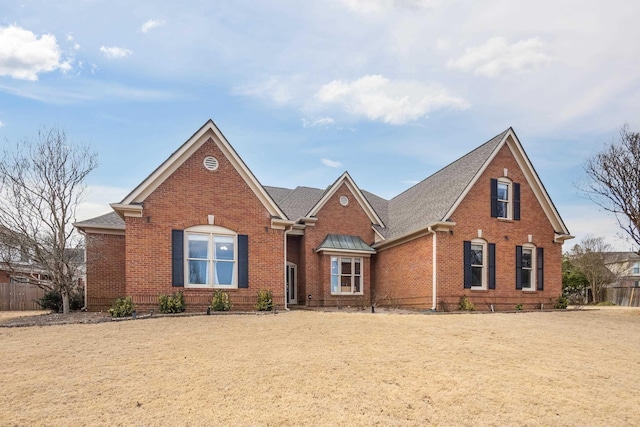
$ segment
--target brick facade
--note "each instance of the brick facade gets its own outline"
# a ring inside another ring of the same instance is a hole
[[[126,296],[125,281],[125,234],[100,234],[88,233],[85,238],[86,244],[86,254],[87,297],[86,306],[93,311],[106,311],[112,306],[114,299]]]

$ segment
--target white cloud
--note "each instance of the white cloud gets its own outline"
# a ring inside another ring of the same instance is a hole
[[[118,59],[126,57],[134,53],[129,49],[117,47],[110,47],[100,46],[100,52],[102,52],[105,57],[112,59]]]
[[[159,20],[149,19],[149,20],[145,22],[142,26],[140,30],[142,33],[146,33],[152,29],[156,27],[158,27],[164,24],[164,21]]]
[[[340,0],[340,2],[353,12],[364,14],[381,14],[395,8],[422,9],[434,9],[442,5],[443,0]]]
[[[110,203],[119,202],[128,194],[129,190],[121,188],[98,185],[90,185],[85,189],[84,198],[77,206],[76,211],[76,220],[81,221],[99,216],[112,211],[109,205]]]
[[[0,122],[0,127],[3,127],[4,125],[4,124],[1,120]]]
[[[471,105],[462,98],[449,95],[445,89],[436,86],[414,81],[392,81],[380,75],[367,75],[352,82],[345,82],[341,80],[335,80],[321,87],[316,95],[316,99],[326,104],[338,104],[349,113],[376,121],[380,121],[391,124],[404,124],[422,118],[426,118],[431,111],[446,109],[466,109]]]
[[[340,161],[329,160],[331,159],[322,158],[321,161],[324,165],[329,167],[336,168],[342,166],[342,163],[338,162]]]
[[[290,86],[279,79],[274,77],[273,77],[261,82],[242,86],[236,89],[235,92],[246,96],[252,96],[269,99],[280,105],[285,105],[295,98],[291,91]]]
[[[401,181],[404,185],[405,184],[415,185],[419,183],[421,181],[415,180],[403,180]]]
[[[310,127],[327,126],[335,123],[334,119],[333,119],[329,117],[323,117],[325,118],[313,119],[311,120],[303,118],[302,121],[304,129]]]
[[[34,81],[38,80],[38,73],[49,72],[59,69],[66,72],[71,69],[70,61],[66,61],[61,58],[61,52],[54,35],[48,34],[43,35],[38,38],[34,33],[17,26],[13,25],[6,27],[0,27],[0,76],[9,76],[15,79],[29,80]]]
[[[454,60],[449,61],[448,66],[465,71],[472,71],[476,74],[493,77],[510,72],[523,72],[539,68],[551,62],[552,58],[544,52],[545,44],[540,38],[530,38],[509,44],[506,38],[500,37],[493,37],[483,45],[465,49],[465,54]]]

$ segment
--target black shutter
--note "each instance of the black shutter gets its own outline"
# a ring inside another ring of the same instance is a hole
[[[513,219],[516,220],[520,220],[520,184],[518,183],[514,183],[513,186]]]
[[[496,281],[496,271],[495,252],[496,252],[494,243],[489,243],[488,246],[488,289],[495,289]]]
[[[238,249],[238,288],[248,288],[248,235],[237,235]]]
[[[180,287],[184,286],[184,234],[183,230],[172,230],[172,286],[176,287]]]
[[[472,276],[471,259],[471,241],[464,241],[463,245],[464,251],[464,289],[471,289]]]
[[[516,263],[515,267],[516,277],[516,290],[521,290],[522,288],[522,246],[516,246]]]
[[[498,196],[497,191],[498,183],[497,179],[491,177],[490,182],[490,191],[491,213],[491,217],[497,218],[498,216],[498,211],[497,207],[498,203]]]
[[[541,291],[544,290],[544,252],[543,248],[538,248],[537,251],[537,290]]]

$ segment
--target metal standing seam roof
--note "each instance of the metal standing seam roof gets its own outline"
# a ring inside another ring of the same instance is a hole
[[[318,247],[315,251],[328,250],[334,250],[354,252],[363,252],[376,253],[375,249],[368,245],[358,236],[353,236],[333,234],[328,234],[322,243]]]

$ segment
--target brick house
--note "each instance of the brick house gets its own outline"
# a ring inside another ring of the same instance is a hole
[[[228,291],[236,309],[252,309],[259,289],[271,289],[275,301],[281,308],[293,305],[326,306],[368,306],[372,304],[439,310],[456,309],[461,296],[466,296],[481,310],[513,309],[517,303],[531,309],[550,304],[561,294],[561,253],[564,240],[572,238],[511,128],[389,201],[359,188],[347,171],[325,189],[302,187],[291,189],[262,186],[212,121],[208,122],[119,203],[111,204],[114,212],[74,224],[87,238],[87,294],[89,310],[107,309],[116,297],[130,295],[141,309],[156,307],[158,294],[182,290],[189,310],[203,310],[209,303],[215,288]]]

